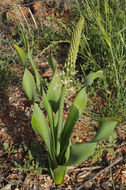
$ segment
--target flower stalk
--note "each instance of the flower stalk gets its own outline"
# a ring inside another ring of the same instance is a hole
[[[65,78],[67,81],[70,76],[74,76],[75,74],[75,65],[77,57],[77,55],[79,47],[81,35],[82,30],[84,22],[84,18],[82,17],[81,17],[76,26],[72,37],[69,49],[68,56],[67,60],[66,60],[64,68],[65,72]]]

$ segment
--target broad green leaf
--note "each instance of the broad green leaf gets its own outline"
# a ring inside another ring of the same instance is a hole
[[[105,78],[103,74],[103,72],[104,71],[100,70],[99,71],[91,73],[86,77],[84,82],[84,86],[91,85],[96,78],[100,78],[104,80]]]
[[[49,119],[49,123],[51,128],[52,131],[53,129],[53,114],[52,109],[48,101],[45,93],[43,89],[43,103],[46,111]]]
[[[82,88],[77,95],[70,109],[70,111],[67,118],[62,134],[61,143],[62,143],[62,147],[63,151],[62,150],[61,156],[61,158],[63,153],[64,155],[64,150],[65,152],[69,141],[69,139],[70,137],[73,129],[76,123],[82,114],[86,106],[87,102],[87,95],[85,89],[86,88]]]
[[[13,44],[13,45],[17,52],[19,56],[21,61],[25,68],[27,65],[27,60],[24,50],[15,44]]]
[[[43,90],[43,103],[48,116],[49,122],[51,128],[51,132],[52,140],[51,145],[53,149],[54,150],[52,150],[55,155],[55,138],[54,129],[53,114],[52,109],[47,99],[46,95],[44,91],[44,88]]]
[[[56,130],[57,137],[56,142],[56,156],[58,156],[60,152],[60,145],[61,137],[61,133],[63,129],[62,126],[63,128],[63,120],[62,122],[63,118],[63,112],[64,102],[64,98],[66,90],[66,88],[64,85],[62,88],[60,100],[59,105],[59,111],[58,120],[58,124]]]
[[[57,168],[51,171],[55,184],[58,185],[62,183],[64,179],[67,169],[67,166],[58,166]]]
[[[53,73],[55,73],[57,66],[56,60],[54,59],[52,55],[50,55],[48,59],[48,62],[50,66],[53,71]]]
[[[37,70],[36,65],[33,60],[31,54],[30,49],[28,52],[28,58],[31,64],[34,71],[36,77],[36,81],[38,90],[42,96],[42,83],[40,75],[38,71]]]
[[[32,117],[32,127],[36,133],[40,135],[43,139],[47,147],[49,153],[52,159],[51,148],[51,140],[50,136],[49,127],[45,117],[43,113],[36,103],[34,105],[34,109]]]
[[[70,156],[68,161],[65,165],[67,166],[76,165],[80,163],[85,160],[94,153],[97,143],[95,142],[87,142],[89,143],[84,143],[86,144],[80,143],[72,144],[70,150]]]
[[[80,143],[78,143],[71,145],[70,154],[70,156],[68,162],[65,164],[66,166],[79,164],[80,163],[86,159],[93,154],[94,151],[98,141],[102,140],[106,137],[112,134],[113,131],[117,123],[118,119],[110,117],[106,117],[108,118],[104,118],[100,121],[99,126],[99,128],[97,133],[95,137],[91,141],[84,144]]]
[[[30,71],[26,68],[24,72],[23,80],[22,85],[24,91],[31,102],[33,103],[35,99],[36,88],[34,78]]]
[[[47,98],[51,106],[54,113],[56,113],[59,108],[59,104],[62,88],[62,83],[61,78],[57,71],[55,71],[54,75],[50,83],[47,94]]]
[[[55,113],[54,120],[54,129],[55,141],[55,145],[57,141],[57,132],[58,122],[59,114],[59,110]]]
[[[70,137],[69,139],[69,143],[66,150],[65,156],[62,158],[65,160],[62,160],[62,163],[66,163],[69,159],[70,155],[71,141]]]
[[[112,117],[107,117],[105,118],[104,118],[100,120],[98,130],[95,136],[92,141],[92,142],[96,142],[101,140],[106,137],[112,134],[113,131],[116,126],[116,125],[119,120],[119,119]]]
[[[55,113],[54,120],[54,127],[56,128],[58,124],[58,122],[59,110]]]

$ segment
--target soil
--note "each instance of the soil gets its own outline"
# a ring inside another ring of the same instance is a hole
[[[104,148],[104,143],[99,145],[103,146],[103,151],[99,159],[95,160],[95,161],[91,158],[74,167],[69,167],[67,174],[62,185],[58,186],[55,186],[48,169],[48,163],[47,152],[42,139],[33,132],[31,125],[31,118],[33,107],[28,100],[21,87],[20,80],[22,77],[22,72],[19,72],[17,79],[16,77],[12,83],[5,87],[0,87],[0,190],[10,190],[8,189],[16,190],[52,190],[56,189],[77,190],[81,189],[96,190],[122,190],[126,189],[126,122],[117,127],[115,131],[117,135],[115,145],[112,146],[114,153],[111,153]],[[36,22],[37,26],[43,23],[46,25],[46,19],[50,14],[57,15],[59,14],[58,10],[54,2],[49,4],[45,3],[45,1],[29,1],[21,0],[23,1],[11,0],[1,0],[0,5],[1,16],[4,24],[0,25],[0,34],[2,39],[12,38],[11,31],[11,25],[21,19],[24,21],[25,19],[29,22],[31,16],[29,10],[31,10]],[[75,127],[71,138],[73,143],[76,141],[81,142],[85,142],[91,139],[94,135],[95,131],[91,124],[92,122],[91,118],[85,114],[80,120]],[[41,64],[37,66],[41,72],[41,77],[48,78],[53,75],[46,60],[41,59]],[[3,54],[11,51],[9,46],[7,44],[0,42],[0,50]],[[35,173],[31,168],[34,162],[38,161],[43,171]],[[23,71],[23,67],[19,65],[10,66],[10,73],[18,72]],[[33,149],[35,146],[36,142],[40,144],[42,153],[37,157],[37,151],[38,147]],[[67,117],[69,106],[65,104],[64,117]],[[32,158],[28,157],[28,149],[32,153]],[[5,147],[8,143],[9,146],[6,152]],[[25,167],[26,161],[31,165]],[[73,101],[74,96],[69,100]],[[112,163],[112,167],[107,168]],[[34,24],[36,23],[32,20]]]

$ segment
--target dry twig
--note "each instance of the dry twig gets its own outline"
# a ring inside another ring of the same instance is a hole
[[[7,178],[1,177],[1,179],[9,183],[2,188],[0,189],[3,190],[12,189],[10,188],[14,185],[21,185],[21,186],[30,190],[34,190],[28,186],[24,184],[23,183],[21,180],[8,180]]]
[[[85,187],[86,184],[94,180],[105,171],[117,164],[119,162],[123,160],[123,157],[120,157],[117,159],[111,164],[99,172],[89,180],[85,182],[85,183],[80,185],[76,190],[80,190]]]
[[[28,9],[30,14],[34,23],[36,28],[38,28],[37,24],[33,15],[29,7]]]
[[[67,173],[76,172],[85,171],[89,170],[90,171],[97,169],[102,168],[101,166],[93,166],[95,167],[91,167],[77,168],[70,168]]]
[[[30,33],[29,24],[26,17],[25,16],[19,5],[17,5],[19,11],[22,15],[24,19],[27,24],[27,26]]]

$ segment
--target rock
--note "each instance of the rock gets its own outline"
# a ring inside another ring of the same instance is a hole
[[[102,185],[102,187],[106,190],[110,190],[112,186],[112,185],[108,180],[107,182],[103,182]]]
[[[7,127],[2,127],[1,131],[4,132],[8,130]]]
[[[34,186],[33,190],[38,190],[40,189],[36,186]]]
[[[86,183],[84,187],[87,189],[91,188],[93,184],[93,182],[89,181],[91,182]]]

